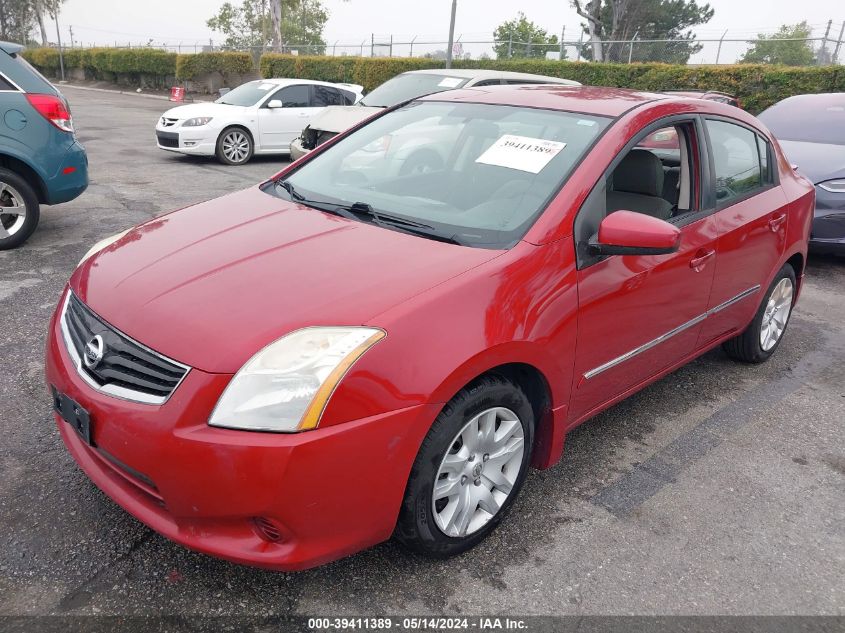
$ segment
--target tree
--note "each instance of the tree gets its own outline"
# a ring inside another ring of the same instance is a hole
[[[700,4],[695,0],[591,0],[583,5],[579,0],[572,0],[572,4],[578,14],[586,20],[582,27],[591,40],[582,54],[589,59],[614,62],[627,61],[630,53],[632,61],[660,61],[670,63],[687,63],[691,55],[701,50],[701,45],[695,42],[695,35],[690,28],[708,22],[715,13],[709,4]],[[631,47],[630,40],[670,40],[665,42],[635,44]]]
[[[504,59],[510,57],[520,57],[543,58],[548,50],[555,50],[560,45],[556,35],[548,36],[546,31],[527,19],[521,11],[517,18],[500,24],[494,32],[495,45],[494,50],[498,59]]]
[[[757,41],[748,42],[752,45],[739,61],[745,63],[781,64],[792,66],[811,65],[814,61],[814,55],[812,44],[808,39],[811,35],[812,30],[805,20],[795,25],[782,25],[775,34],[770,35],[758,34]]]
[[[319,0],[242,0],[240,6],[227,1],[222,5],[217,14],[207,21],[208,27],[225,35],[224,46],[235,49],[242,49],[272,46],[273,50],[280,52],[289,51],[305,44],[308,53],[321,54],[325,53],[325,42],[322,37],[323,28],[328,18],[328,13]]]
[[[34,23],[34,15],[31,0],[0,0],[0,40],[14,41],[24,44],[28,43],[30,33]]]

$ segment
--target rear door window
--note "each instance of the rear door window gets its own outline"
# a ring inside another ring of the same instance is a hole
[[[345,105],[345,101],[340,92],[336,89],[331,87],[319,85],[314,85],[314,99],[312,105],[315,107],[322,107],[340,105]]]
[[[707,120],[706,125],[712,148],[717,202],[721,206],[754,193],[763,189],[764,183],[757,134],[751,130],[742,126],[718,120]]]

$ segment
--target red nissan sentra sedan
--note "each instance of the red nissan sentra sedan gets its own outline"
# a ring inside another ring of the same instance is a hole
[[[392,537],[429,556],[447,556],[468,549],[489,534],[512,506],[530,466],[545,469],[560,459],[568,430],[720,343],[737,360],[758,364],[776,352],[800,289],[813,210],[813,187],[791,169],[773,138],[755,118],[734,107],[708,101],[601,88],[502,86],[442,93],[401,105],[338,137],[261,185],[160,217],[96,245],[73,274],[51,323],[46,364],[59,432],[78,464],[112,499],[156,531],[192,549],[244,563],[282,570],[303,569],[347,555]],[[677,150],[654,153],[638,144],[661,129],[677,134]],[[394,162],[411,160],[420,152],[439,157],[438,169],[404,170]]]

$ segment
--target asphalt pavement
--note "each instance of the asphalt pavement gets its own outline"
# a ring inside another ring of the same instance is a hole
[[[154,124],[168,104],[153,99],[64,88],[92,166],[89,191],[71,203],[44,209],[40,229],[24,247],[0,256],[0,615],[73,614],[220,615],[533,614],[845,614],[845,259],[812,258],[801,299],[776,357],[762,366],[740,366],[715,350],[578,428],[567,438],[564,459],[552,469],[531,474],[510,518],[484,544],[459,557],[439,562],[420,558],[389,542],[321,568],[294,574],[259,571],[191,552],[148,530],[97,490],[71,459],[57,434],[43,377],[43,350],[48,320],[66,281],[81,256],[96,241],[159,214],[252,185],[279,170],[285,160],[258,158],[242,168],[168,153],[155,147]]]

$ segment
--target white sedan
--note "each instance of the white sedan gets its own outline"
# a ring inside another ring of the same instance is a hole
[[[362,98],[362,87],[350,84],[337,84],[301,79],[266,79],[246,83],[232,90],[213,102],[184,105],[173,108],[163,114],[156,127],[157,144],[160,149],[192,155],[215,156],[223,163],[234,165],[245,164],[255,154],[286,154],[290,152],[290,144],[315,115],[321,112],[324,107],[335,105],[352,105]]]

